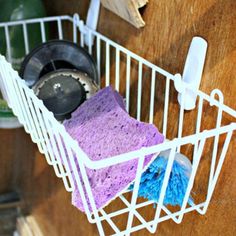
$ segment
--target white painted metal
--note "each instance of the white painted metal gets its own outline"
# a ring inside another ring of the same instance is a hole
[[[131,59],[129,55],[127,55],[126,68],[126,109],[128,113],[129,111],[129,106],[130,90],[130,73],[131,63]]]
[[[115,62],[114,88],[120,89],[121,63],[125,63],[126,81],[124,94],[126,99],[126,105],[127,111],[131,110],[130,97],[137,96],[137,104],[135,104],[138,119],[142,120],[142,93],[147,92],[142,86],[145,79],[150,79],[150,104],[144,104],[149,108],[148,119],[150,123],[154,122],[156,98],[156,90],[160,76],[165,79],[164,107],[158,108],[163,110],[163,118],[162,131],[166,136],[169,132],[168,121],[172,114],[169,108],[171,103],[170,96],[171,83],[174,82],[175,88],[181,95],[182,102],[186,99],[186,91],[192,90],[198,96],[197,116],[195,133],[187,136],[183,136],[185,106],[180,106],[178,117],[178,132],[175,138],[158,145],[151,146],[98,161],[91,161],[79,146],[76,141],[72,139],[66,131],[63,125],[57,122],[52,114],[26,85],[3,56],[0,56],[0,86],[2,93],[15,114],[24,126],[26,132],[30,134],[33,142],[37,143],[40,152],[44,154],[48,164],[53,166],[56,176],[62,179],[67,191],[72,192],[77,187],[80,193],[86,214],[89,222],[97,224],[100,235],[105,235],[102,222],[106,221],[114,231],[114,235],[129,235],[134,232],[145,228],[151,232],[155,232],[159,223],[166,220],[171,219],[177,223],[181,222],[185,213],[196,210],[201,214],[205,213],[209,204],[226,155],[233,131],[236,130],[236,123],[232,123],[225,126],[220,125],[223,112],[236,119],[236,111],[223,104],[223,94],[218,90],[214,90],[210,96],[198,90],[192,85],[181,80],[181,75],[173,75],[140,57],[86,26],[76,13],[74,17],[66,16],[51,17],[13,22],[0,23],[0,29],[5,33],[7,50],[7,60],[11,63],[11,44],[9,34],[9,28],[20,24],[23,28],[26,53],[29,48],[28,42],[27,25],[37,22],[40,26],[42,42],[46,42],[45,22],[55,22],[58,27],[58,37],[63,39],[63,21],[70,22],[73,26],[73,36],[72,41],[84,47],[86,37],[90,41],[88,51],[93,54],[98,66],[99,75],[103,75],[106,87],[112,83],[111,68]],[[138,158],[138,166],[133,193],[128,190],[118,196],[126,206],[113,212],[106,212],[106,208],[97,210],[85,168],[99,169]],[[137,210],[152,205],[154,201],[137,202],[137,196],[141,174],[143,170],[143,162],[146,155],[159,153],[168,149],[172,149],[168,162],[163,185],[157,207],[153,209],[155,217],[149,221]],[[187,144],[194,145],[194,149],[192,165],[192,171],[183,203],[179,210],[172,212],[163,203],[165,193],[172,167],[176,150]],[[214,137],[214,142],[208,187],[205,202],[188,204],[189,198],[201,159],[206,140]],[[207,103],[219,109],[216,121],[216,127],[210,130],[205,130],[202,126],[203,106]],[[113,218],[129,213],[125,229],[121,229],[114,223]],[[133,78],[132,79],[133,62],[137,63],[138,67],[136,75],[138,83],[136,94],[131,89]],[[220,134],[226,134],[226,138],[220,155],[218,151],[218,143]],[[150,78],[144,77],[144,67],[150,68],[151,74]],[[140,224],[133,226],[134,217],[139,218]],[[115,60],[111,61],[112,52],[115,52]],[[132,198],[127,198],[125,194],[132,194]],[[91,40],[97,40],[92,47]],[[216,159],[219,154],[219,160],[217,164]],[[214,97],[217,93],[219,100]],[[91,205],[92,213],[88,210]],[[104,63],[106,68],[101,68]],[[165,212],[164,217],[160,212]],[[85,196],[89,198],[88,203]]]
[[[155,86],[156,74],[155,70],[152,70],[151,79],[151,88],[150,101],[149,116],[149,123],[153,124],[151,123],[153,123],[154,109],[155,90]],[[163,134],[164,135],[165,135],[164,131]]]
[[[142,91],[142,75],[143,77],[142,70],[142,62],[139,62],[138,71],[138,86],[137,101],[137,120],[140,121],[141,119],[141,107]]]
[[[115,88],[119,93],[120,79],[120,54],[119,50],[116,50],[116,64],[115,79]]]

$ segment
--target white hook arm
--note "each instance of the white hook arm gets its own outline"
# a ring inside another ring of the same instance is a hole
[[[207,49],[207,41],[200,37],[194,37],[192,40],[188,53],[183,73],[183,80],[184,82],[189,84],[197,90],[199,89],[200,84],[202,76],[205,60]],[[191,110],[195,108],[197,96],[195,92],[189,89],[186,89],[185,94],[184,104],[184,109],[187,110]],[[179,104],[181,104],[181,93],[179,93],[178,98]]]
[[[95,30],[97,29],[97,25],[99,16],[100,8],[100,0],[91,0],[88,12],[86,21],[86,25],[91,29]],[[88,33],[85,38],[85,42],[87,46],[92,46],[93,44],[94,39],[92,38],[90,42],[89,41]]]

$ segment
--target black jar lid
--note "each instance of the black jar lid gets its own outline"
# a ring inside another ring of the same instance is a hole
[[[44,104],[48,109],[48,110],[53,112],[54,115],[57,120],[62,121],[65,119],[70,118],[70,114],[81,104],[86,100],[86,91],[84,87],[76,77],[60,74],[57,72],[50,72],[43,76],[38,82],[34,88],[35,93],[38,97],[38,98],[42,100]]]
[[[46,42],[40,45],[34,49],[27,55],[22,64],[20,71],[20,75],[26,82],[26,83],[30,88],[34,86],[41,77],[50,72],[55,71],[61,69],[76,69],[82,72],[84,72],[98,84],[99,84],[99,80],[96,65],[93,59],[87,51],[73,42],[62,40],[54,40]]]

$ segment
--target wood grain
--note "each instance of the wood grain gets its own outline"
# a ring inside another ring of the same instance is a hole
[[[21,158],[25,156],[28,160],[34,158],[33,150],[35,147],[30,138],[24,131],[22,127],[17,129],[0,129],[0,141],[1,145],[0,160],[0,171],[1,175],[0,182],[0,193],[4,193],[10,191],[14,189],[18,186],[19,181],[18,170],[21,169],[22,165],[27,166],[27,162],[23,163],[21,162]]]
[[[236,109],[236,82],[235,78],[236,72],[236,4],[235,0],[184,0],[168,1],[162,0],[154,1],[149,2],[142,15],[146,25],[143,29],[138,30],[111,12],[102,7],[98,30],[105,35],[131,50],[172,73],[181,73],[183,68],[189,44],[193,36],[199,35],[205,38],[209,44],[205,68],[200,89],[209,94],[215,88],[219,88],[224,94],[226,104]],[[44,157],[37,152],[33,144],[22,134],[15,136],[15,131],[0,131],[0,137],[4,144],[5,155],[1,154],[1,172],[4,168],[4,180],[0,179],[0,188],[6,189],[13,173],[9,163],[17,156],[25,144],[30,151],[24,151],[25,155],[18,158],[15,167],[18,171],[14,182],[24,195],[27,208],[39,223],[42,231],[45,235],[56,236],[97,235],[96,227],[88,223],[86,217],[70,204],[71,199],[70,194],[66,192],[61,181],[55,175],[52,168],[46,164]],[[171,221],[167,221],[160,224],[155,235],[206,235],[233,236],[236,232],[236,191],[236,160],[235,156],[236,144],[236,139],[234,135],[227,154],[214,195],[206,215],[202,216],[194,212],[186,214],[182,223],[178,225]],[[89,1],[72,1],[68,2],[63,0],[45,0],[49,15],[56,15],[77,12],[81,14],[82,18],[85,18]],[[213,141],[210,140],[205,151],[204,157],[199,168],[196,192],[200,197],[205,190],[202,186],[206,185],[210,159],[209,151]],[[174,137],[177,132],[177,125],[176,118],[179,108],[176,98],[177,94],[171,85],[170,100],[170,107],[171,113],[169,119],[167,136]],[[161,78],[156,85],[155,106],[155,123],[161,130],[162,124],[160,113],[163,103],[164,84]],[[202,129],[214,127],[215,123],[216,110],[205,105]],[[194,131],[194,120],[196,116],[196,112],[186,112],[185,117],[185,123],[184,136]],[[149,92],[143,94],[142,120],[148,120],[147,111],[149,107],[145,106],[149,99]],[[131,95],[137,93],[137,67],[132,71]],[[147,70],[144,85],[149,91],[150,85],[148,81],[150,74]],[[222,123],[227,124],[235,120],[225,114]],[[125,225],[127,219],[123,217],[116,222],[119,226]],[[147,217],[151,217],[152,209],[147,209],[141,213]],[[145,229],[133,235],[150,235]],[[123,94],[125,80],[121,78],[121,91]],[[185,147],[182,152],[191,153],[191,147]],[[136,115],[136,108],[131,108],[131,114]],[[133,95],[131,103],[135,105],[136,99]],[[116,207],[121,204],[117,202],[110,207]],[[105,226],[107,235],[112,232]],[[111,70],[115,69],[113,60],[111,64]],[[224,136],[219,141],[223,142]],[[122,75],[126,72],[122,69]],[[4,136],[8,137],[4,142]]]
[[[13,148],[9,148],[13,145],[14,145],[14,134],[6,130],[4,130],[0,129],[0,141],[1,145],[0,160],[1,173],[0,184],[0,192],[2,193],[11,190],[11,182],[13,174],[13,170],[12,166],[13,166],[14,153],[14,149]]]

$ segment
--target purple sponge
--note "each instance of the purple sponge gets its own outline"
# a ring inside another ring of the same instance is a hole
[[[157,128],[153,125],[137,121],[128,114],[125,110],[123,99],[119,94],[110,87],[106,87],[98,92],[91,98],[80,106],[72,115],[71,119],[64,122],[65,127],[68,132],[78,143],[91,160],[99,160],[108,158],[120,154],[140,149],[140,148],[155,145],[161,143],[164,139],[163,135],[158,132]],[[132,160],[127,162],[115,165],[98,170],[86,169],[89,180],[96,205],[98,209],[106,205],[121,192],[127,188],[135,179],[138,160]],[[72,204],[84,212],[83,204],[77,188],[72,194]],[[144,166],[146,166],[151,162],[153,155],[149,155],[145,157]],[[90,203],[88,208],[91,210]],[[87,195],[86,196],[89,203]]]

